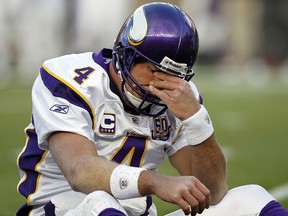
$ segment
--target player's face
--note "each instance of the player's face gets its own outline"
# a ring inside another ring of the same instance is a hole
[[[154,72],[162,72],[156,66],[151,63],[147,62],[143,62],[145,63],[138,63],[133,66],[130,72],[131,74],[142,87],[149,91],[149,83],[151,80],[155,80],[158,79],[154,76]],[[134,96],[139,97],[139,96],[130,86],[126,84],[126,86],[125,86],[129,92],[131,92]]]

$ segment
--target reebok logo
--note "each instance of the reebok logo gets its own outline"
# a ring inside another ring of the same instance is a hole
[[[63,114],[67,114],[69,110],[69,106],[67,105],[62,105],[57,104],[53,105],[50,109],[51,111]]]

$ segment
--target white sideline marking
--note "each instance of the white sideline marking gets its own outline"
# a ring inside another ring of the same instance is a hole
[[[281,185],[276,187],[269,191],[270,194],[275,197],[278,201],[282,201],[288,198],[288,183]]]

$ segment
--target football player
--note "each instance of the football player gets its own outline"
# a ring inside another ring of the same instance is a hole
[[[104,49],[97,53],[92,52],[68,55],[45,61],[41,67],[39,76],[35,80],[32,91],[32,121],[26,129],[27,138],[26,144],[18,158],[19,173],[21,178],[17,189],[28,201],[18,210],[17,215],[102,215],[157,215],[156,207],[153,203],[151,195],[155,195],[164,201],[176,204],[186,214],[195,215],[206,211],[209,206],[228,202],[229,206],[241,206],[241,199],[232,190],[227,193],[226,172],[226,160],[216,140],[211,120],[195,85],[190,81],[194,74],[192,68],[197,56],[199,41],[196,28],[190,17],[178,7],[167,3],[150,3],[137,8],[127,19],[121,29],[112,49]],[[157,168],[163,161],[166,154],[172,164],[182,176],[169,176],[158,173]],[[251,197],[250,204],[257,206],[258,198]],[[248,201],[246,196],[244,192],[242,199]],[[237,191],[247,191],[238,187]],[[183,214],[178,211],[172,214]]]

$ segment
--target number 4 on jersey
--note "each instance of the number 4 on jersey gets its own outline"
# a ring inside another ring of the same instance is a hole
[[[118,149],[111,157],[110,160],[114,161],[120,164],[125,164],[123,163],[127,162],[127,165],[135,167],[142,167],[142,163],[145,155],[146,153],[148,142],[148,138],[146,137],[139,137],[127,136],[124,140],[122,144]]]
[[[77,70],[76,68],[74,72],[78,75],[74,77],[74,79],[77,83],[81,85],[83,82],[83,81],[88,79],[90,74],[93,72],[94,72],[95,69],[91,67],[86,67],[78,69]]]

